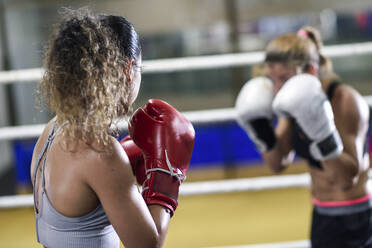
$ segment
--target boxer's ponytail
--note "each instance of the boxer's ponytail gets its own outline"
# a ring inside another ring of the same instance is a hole
[[[305,26],[300,29],[297,33],[300,37],[304,37],[309,39],[316,46],[316,50],[319,57],[319,78],[321,79],[328,76],[328,75],[333,73],[333,68],[332,61],[327,57],[322,54],[323,42],[319,31],[318,30],[314,28],[309,26]]]

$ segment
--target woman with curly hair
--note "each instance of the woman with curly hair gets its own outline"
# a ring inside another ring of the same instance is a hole
[[[128,116],[133,102],[137,96],[141,79],[141,52],[139,39],[132,25],[124,17],[109,15],[96,15],[85,9],[75,10],[66,10],[50,41],[45,54],[44,63],[45,73],[38,87],[39,96],[56,115],[46,126],[35,147],[31,167],[31,173],[34,190],[35,213],[37,240],[45,247],[53,248],[94,247],[106,248],[120,247],[120,241],[127,247],[161,247],[164,242],[170,219],[177,205],[178,187],[183,180],[175,180],[182,177],[170,170],[162,169],[162,159],[153,155],[151,145],[147,141],[152,142],[157,149],[163,148],[161,144],[157,144],[164,134],[167,142],[172,142],[173,137],[186,138],[183,134],[173,134],[183,128],[182,124],[193,132],[191,124],[169,105],[159,100],[149,101],[146,107],[135,113],[130,121],[130,131],[132,138],[127,138],[120,144],[112,135],[112,123],[119,118]],[[189,131],[188,153],[183,150],[183,157],[175,155],[171,149],[165,150],[167,158],[183,176],[186,172],[192,149],[193,133]],[[164,121],[160,123],[160,118],[165,118],[178,124],[178,129],[174,129]],[[136,176],[138,183],[143,184],[143,191],[141,196],[136,185]],[[153,161],[157,161],[156,168],[151,168]],[[157,188],[165,189],[161,192],[156,192]],[[181,143],[176,140],[174,147]]]

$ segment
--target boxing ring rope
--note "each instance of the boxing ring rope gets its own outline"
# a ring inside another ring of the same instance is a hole
[[[195,125],[200,125],[214,123],[221,123],[235,121],[235,110],[232,108],[227,108],[223,109],[203,110],[196,111],[184,112],[183,114]],[[0,128],[0,140],[11,140],[20,139],[35,138],[39,136],[44,128],[46,124],[39,124],[35,125],[26,125],[12,126],[4,127]],[[127,130],[127,125],[126,121],[122,120],[117,123],[117,128],[123,132]]]
[[[149,60],[143,61],[144,74],[158,73],[167,73],[181,71],[208,69],[214,69],[238,66],[251,65],[259,63],[263,61],[264,55],[264,51],[260,51],[256,52],[239,53],[218,55],[202,56],[189,57],[166,59]],[[353,43],[349,44],[325,46],[322,51],[325,56],[329,56],[331,58],[372,54],[372,42],[364,42],[360,43]],[[20,83],[33,82],[38,80],[42,77],[43,71],[42,67],[30,69],[5,71],[0,71],[0,84]]]
[[[204,125],[213,123],[214,124],[220,123],[235,122],[236,120],[236,114],[234,108],[223,108],[219,109],[201,110],[196,111],[182,112],[194,125]],[[41,133],[46,124],[38,124],[36,125],[28,125],[12,126],[4,127],[0,128],[0,140],[10,140],[32,138],[37,138]],[[120,131],[125,132],[127,129],[127,123],[124,121],[118,121],[116,126]],[[372,107],[372,95],[370,96],[364,96],[364,98],[367,102],[370,107]]]
[[[182,196],[190,196],[212,194],[220,194],[236,192],[255,191],[292,188],[308,188],[311,183],[310,175],[306,172],[301,174],[270,176],[250,178],[221,180],[200,182],[186,182],[181,185],[179,194]],[[4,196],[0,197],[0,209],[16,208],[23,207],[29,207],[33,206],[33,194],[25,195]],[[369,171],[369,178],[372,178],[372,171]]]
[[[235,179],[212,181],[183,183],[180,188],[180,196],[187,196],[211,194],[219,194],[235,192],[254,191],[300,187],[310,187],[310,178],[309,174],[305,173],[302,174],[274,176],[240,179]],[[0,209],[16,208],[23,207],[29,207],[33,206],[33,194],[28,195],[5,196],[0,197]]]

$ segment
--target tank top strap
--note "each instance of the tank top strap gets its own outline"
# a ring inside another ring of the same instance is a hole
[[[44,191],[45,181],[45,173],[44,175],[46,161],[51,145],[53,141],[56,136],[68,122],[66,122],[61,125],[55,130],[54,130],[56,122],[56,118],[55,118],[52,123],[51,127],[49,131],[48,139],[46,143],[43,148],[43,152],[42,150],[41,155],[42,156],[44,153],[45,155],[42,162],[42,167],[41,171],[42,175],[41,181],[42,179],[42,188]],[[38,161],[39,163],[42,161]],[[41,159],[41,157],[39,158]]]
[[[42,187],[44,187],[44,169],[47,153],[52,142],[54,138],[63,127],[64,126],[68,123],[66,122],[62,124],[62,125],[58,127],[56,131],[54,131],[56,123],[57,118],[54,118],[52,121],[49,131],[47,140],[41,150],[41,151],[38,156],[36,161],[36,165],[34,171],[34,176],[33,180],[34,186],[36,182],[37,172],[39,168],[42,161],[41,161],[44,155],[45,155],[44,160],[43,158],[42,173]],[[35,190],[34,193],[35,194]],[[35,199],[35,195],[34,196]]]
[[[48,138],[43,147],[37,158],[36,164],[34,172],[34,178],[33,182],[35,185],[36,181],[37,171],[39,168],[41,160],[46,151],[48,146],[49,146],[49,138],[53,133],[54,128],[56,121],[56,119],[55,118],[52,122],[51,126],[49,130]]]

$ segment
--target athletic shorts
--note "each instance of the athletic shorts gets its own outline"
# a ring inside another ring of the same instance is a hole
[[[311,240],[312,248],[372,248],[372,195],[369,195],[355,200],[335,202],[324,202],[314,201],[311,232]]]

